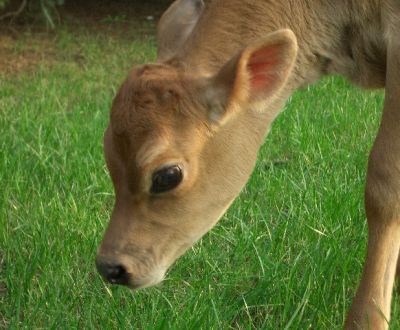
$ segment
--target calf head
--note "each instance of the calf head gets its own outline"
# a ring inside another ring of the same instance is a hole
[[[246,183],[255,164],[257,153],[270,123],[278,112],[277,105],[295,61],[297,48],[296,39],[290,30],[281,30],[246,48],[227,62],[218,72],[205,76],[194,75],[183,65],[173,65],[169,62],[146,65],[133,69],[123,84],[113,102],[109,124],[104,137],[105,157],[115,190],[116,199],[110,222],[97,256],[96,264],[101,274],[112,283],[123,284],[133,288],[146,287],[160,282],[171,264],[209,230],[220,218]]]

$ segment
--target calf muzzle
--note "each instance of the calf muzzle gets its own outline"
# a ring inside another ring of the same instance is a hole
[[[112,284],[129,285],[130,281],[130,276],[126,269],[126,268],[123,264],[100,257],[96,258],[96,266],[98,271],[102,276],[106,280]]]

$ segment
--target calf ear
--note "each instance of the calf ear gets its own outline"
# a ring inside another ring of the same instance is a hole
[[[158,55],[157,59],[159,62],[167,60],[175,54],[176,50],[180,48],[188,38],[200,17],[205,6],[204,5],[203,0],[175,0],[162,16],[159,22],[157,30],[158,50]]]
[[[209,107],[209,116],[212,121],[221,123],[227,119],[234,112],[247,107],[254,107],[265,108],[270,100],[278,96],[280,91],[285,85],[290,74],[293,68],[297,53],[297,42],[294,34],[291,30],[285,29],[272,33],[265,38],[247,47],[223,66],[217,74],[208,81],[205,94],[206,100]]]

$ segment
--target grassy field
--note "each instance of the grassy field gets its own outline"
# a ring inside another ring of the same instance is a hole
[[[214,230],[174,265],[162,286],[133,293],[124,288],[105,285],[96,272],[93,261],[113,204],[113,190],[103,161],[102,139],[112,98],[131,64],[154,60],[155,53],[154,38],[117,38],[110,35],[76,33],[61,27],[50,39],[52,54],[59,54],[49,63],[36,65],[35,69],[1,76],[0,81],[0,272],[0,328],[21,329],[262,329],[340,329],[358,283],[364,258],[367,232],[363,207],[363,190],[367,155],[377,129],[383,93],[363,93],[340,79],[328,79],[293,96],[276,122],[260,153],[259,162],[246,188]],[[393,304],[393,329],[400,329],[400,304]],[[24,43],[31,42],[32,36],[27,35],[14,48],[16,54],[24,51]]]

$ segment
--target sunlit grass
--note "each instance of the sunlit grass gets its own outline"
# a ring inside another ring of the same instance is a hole
[[[40,328],[62,328],[217,329],[333,329],[340,328],[359,280],[364,257],[367,233],[363,208],[363,191],[367,155],[376,132],[383,97],[381,93],[362,93],[340,79],[329,79],[294,95],[277,121],[260,153],[259,162],[246,188],[216,228],[175,264],[162,286],[133,293],[123,288],[106,286],[95,271],[94,260],[96,249],[108,220],[113,201],[113,192],[103,161],[102,138],[112,97],[131,65],[154,59],[154,41],[139,39],[131,42],[107,37],[77,36],[61,30],[55,47],[65,53],[65,58],[49,67],[43,66],[33,74],[22,74],[4,79],[0,82],[0,183],[0,250],[3,261],[0,276],[0,327],[35,329]],[[398,305],[394,304],[393,329],[400,327]]]

